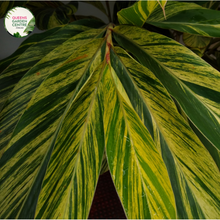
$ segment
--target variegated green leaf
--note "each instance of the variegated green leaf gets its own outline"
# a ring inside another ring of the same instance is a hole
[[[0,104],[0,112],[4,105],[4,104],[15,85],[31,67],[32,67],[43,57],[59,45],[60,45],[72,36],[82,32],[90,29],[88,25],[95,28],[102,26],[101,22],[95,20],[88,19],[82,20],[75,22],[66,27],[61,28],[56,28],[44,33],[34,35],[29,38],[23,42],[16,52],[9,57],[5,59],[0,62],[0,97],[1,95]],[[53,41],[53,43],[48,44],[48,41]],[[34,52],[35,56],[31,56]]]
[[[193,93],[184,83],[185,82],[177,79],[177,73],[181,74],[189,64],[189,60],[190,56],[194,57],[194,65],[198,58],[191,52],[186,49],[184,50],[181,45],[170,39],[154,33],[150,33],[145,30],[139,28],[126,26],[119,26],[114,29],[114,34],[116,41],[139,59],[142,64],[150,69],[156,76],[156,77],[147,69],[131,59],[126,54],[121,52],[122,63],[116,55],[112,54],[112,64],[134,108],[150,132],[163,158],[169,173],[170,179],[175,197],[178,218],[216,218],[219,214],[219,204],[220,200],[219,185],[219,172],[216,165],[206,149],[187,124],[177,112],[174,104],[163,87],[164,85],[170,93],[172,86],[176,93],[172,92],[171,94],[175,97],[180,94],[179,88],[183,89],[180,102],[181,100],[185,101],[184,106],[189,106],[188,111],[193,117],[189,118],[194,122],[198,118],[205,118],[207,122],[211,121],[209,125],[203,121],[197,121],[199,127],[205,128],[205,134],[213,135],[206,127],[210,126],[215,133],[212,138],[216,138],[219,134],[213,127],[213,122],[209,117],[216,117],[215,113],[205,114],[201,106],[209,112],[212,111],[210,107],[203,103],[198,95]],[[187,62],[180,62],[178,57],[174,58],[169,62],[166,60],[172,57],[172,51],[182,51],[181,58],[187,55]],[[190,91],[191,97],[187,99],[183,98],[186,90]],[[200,109],[192,102],[196,99],[200,104]],[[158,54],[157,46],[160,49],[163,44],[163,53]],[[168,73],[178,81],[172,82]],[[181,65],[182,69],[178,69],[175,65]],[[214,72],[216,71],[206,64],[208,68]],[[204,62],[200,60],[200,66],[205,64]],[[215,125],[220,126],[217,120]],[[158,57],[163,56],[164,61]],[[157,76],[163,84],[158,81]],[[217,78],[219,73],[215,73]],[[176,83],[181,83],[181,87]],[[207,83],[207,78],[204,83]],[[168,88],[167,84],[171,85]]]
[[[1,192],[1,218],[33,218],[34,216],[39,194],[41,190],[41,186],[54,145],[61,128],[63,122],[73,101],[77,99],[78,93],[82,94],[80,97],[82,102],[84,92],[80,92],[84,85],[91,77],[94,71],[101,71],[96,70],[104,57],[102,47],[104,41],[101,39],[90,40],[88,33],[83,33],[84,35],[78,36],[78,43],[70,49],[71,42],[72,38],[66,43],[62,54],[62,44],[59,48],[60,54],[56,54],[57,50],[51,52],[52,56],[44,57],[37,66],[41,68],[41,74],[37,76],[32,76],[31,71],[35,72],[33,67],[18,84],[20,88],[21,94],[28,88],[24,88],[24,83],[29,81],[28,86],[33,89],[29,94],[30,100],[26,100],[27,106],[21,118],[15,119],[18,121],[10,141],[0,161],[1,173],[1,180],[0,185],[4,192]],[[82,118],[78,117],[82,127],[93,126],[86,122]],[[36,81],[41,84],[37,91],[33,88]],[[100,167],[97,163],[95,173],[98,175]],[[103,152],[99,154],[100,158],[100,166],[103,156]],[[79,144],[83,141],[82,137],[76,137],[76,141],[82,140]],[[94,178],[93,187],[99,177]],[[37,215],[41,215],[42,210],[38,210]],[[87,108],[86,113],[93,114]],[[83,112],[80,110],[74,113],[79,114]],[[51,62],[51,67],[47,66],[48,62]],[[53,214],[51,212],[51,218],[56,218]],[[80,217],[85,218],[86,212]],[[72,141],[75,137],[71,136]],[[98,160],[95,155],[94,159]],[[19,171],[20,175],[16,175]],[[104,150],[104,143],[102,147]],[[87,207],[87,214],[89,210]]]
[[[162,83],[168,91],[179,103],[189,118],[216,148],[220,150],[220,144],[219,140],[220,136],[220,86],[219,88],[220,80],[220,73],[189,50],[175,41],[162,35],[156,33],[152,33],[137,27],[119,26],[114,30],[115,37],[120,45],[133,53],[143,65],[150,69]],[[161,47],[163,48],[161,53]]]
[[[186,33],[183,33],[183,41],[188,48],[190,49],[199,56],[202,57],[207,47],[211,41],[211,38],[200,36],[190,34]]]
[[[157,7],[151,15],[146,22],[149,24],[162,28],[169,29],[173,29],[182,32],[210,37],[219,37],[220,27],[220,12],[215,10],[204,8],[194,3],[188,2],[184,2],[168,1],[166,5],[166,20],[164,17],[162,12],[161,14],[161,8]]]
[[[136,1],[128,0],[130,1],[116,1],[114,5],[113,16],[113,22],[114,24],[118,24],[119,22],[117,16],[117,12],[118,12],[122,9],[132,6]]]
[[[206,138],[194,125],[188,118],[182,109],[176,101],[175,102],[176,105],[178,110],[183,117],[190,126],[200,140],[209,152],[216,164],[219,170],[220,170],[220,151],[213,147],[213,146]]]
[[[211,37],[219,37],[220,27],[220,12],[213,10],[204,8],[194,3],[179,2],[173,1],[168,1],[165,7],[166,17],[164,17],[164,13],[162,12],[161,7],[157,5],[155,1],[140,1],[136,3],[136,4],[129,8],[121,10],[118,14],[118,18],[121,24],[131,24],[136,25],[141,27],[145,22],[152,25],[162,28],[169,29],[173,29],[182,32]]]
[[[47,171],[40,194],[36,212],[36,218],[54,218],[84,219],[88,217],[89,212],[98,179],[104,151],[103,113],[102,104],[102,99],[99,87],[103,71],[107,71],[100,65],[88,79],[85,85],[75,97],[63,121],[63,125],[58,135]]]
[[[10,139],[15,126],[26,108],[28,103],[38,87],[45,79],[48,75],[65,63],[74,50],[78,49],[82,45],[90,42],[91,40],[102,32],[102,30],[89,30],[89,32],[84,32],[81,34],[76,34],[82,31],[88,29],[88,28],[81,26],[76,25],[76,26],[69,25],[69,26],[63,28],[58,32],[53,35],[53,40],[48,38],[35,45],[36,56],[34,57],[30,57],[30,53],[34,50],[29,50],[28,53],[26,52],[19,58],[19,62],[13,62],[14,66],[10,65],[10,68],[6,69],[6,75],[1,74],[5,79],[12,74],[17,74],[22,71],[23,78],[19,82],[10,94],[10,91],[6,94],[5,99],[7,101],[6,105],[2,111],[0,115],[0,124],[1,130],[0,137],[0,149],[2,154]],[[78,57],[81,58],[88,56],[84,54]],[[19,63],[25,69],[21,69],[17,63]],[[37,64],[36,63],[37,59],[43,58]],[[46,48],[46,44],[50,48],[49,52]],[[48,44],[48,40],[55,43]],[[18,73],[15,70],[14,65],[18,69]],[[24,64],[24,62],[28,62],[29,66]],[[24,88],[23,84],[29,82]],[[62,39],[62,33],[66,36]],[[75,44],[71,47],[73,41]],[[25,57],[29,57],[30,61]],[[64,43],[59,46],[57,46],[61,43]],[[39,51],[39,57],[37,54],[38,51]],[[12,84],[14,87],[14,80]],[[33,64],[35,65],[30,69]],[[68,40],[65,43],[64,40]],[[27,72],[28,68],[30,70]],[[36,50],[38,48],[40,50]],[[34,63],[32,61],[34,59]]]
[[[220,195],[219,191],[220,181],[219,165],[220,109],[219,73],[188,49],[171,39],[133,26],[116,26],[110,25],[106,28],[94,29],[79,22],[57,29],[53,33],[42,35],[38,44],[34,39],[30,39],[30,48],[25,41],[23,53],[15,55],[2,63],[2,80],[7,75],[9,82],[4,88],[9,89],[2,112],[0,114],[0,140],[3,155],[0,160],[0,218],[63,218],[87,218],[89,213],[99,175],[108,167],[125,212],[128,218],[175,218],[191,219],[218,218],[220,214]],[[16,84],[10,77],[20,73],[18,69],[19,64],[23,74]],[[32,66],[23,67],[26,59],[30,63],[33,59]],[[31,52],[32,56],[31,60],[27,55]],[[33,57],[35,47],[37,56]]]
[[[53,33],[60,29],[60,27],[59,27],[52,29],[49,31],[37,34],[34,34],[32,35],[28,38],[22,42],[22,43],[16,51],[10,56],[0,61],[0,74],[15,60],[30,47],[35,44],[36,44],[45,38],[49,36]],[[1,88],[3,88],[3,85],[1,85]]]
[[[36,26],[41,30],[45,30],[49,29],[66,24],[75,20],[73,16],[76,11],[77,11],[78,3],[77,1],[72,1],[67,4],[65,4],[61,1],[39,1],[41,2],[30,1],[24,6],[27,7],[34,14],[36,21]]]
[[[122,97],[116,86],[116,82],[114,82],[115,74],[113,68],[105,74],[103,79],[104,97],[104,125],[106,141],[106,150],[109,167],[115,186],[124,208],[126,214],[129,219],[138,219],[157,218],[161,219],[166,218],[176,218],[174,199],[169,179],[165,166],[149,133],[140,120],[132,108],[130,103]]]
[[[158,6],[160,7],[164,5],[165,4],[161,3],[166,1],[151,1],[147,0],[148,1],[139,1],[137,2],[133,5],[125,9],[123,9],[117,13],[119,22],[121,24],[131,24],[136,25],[142,27],[151,14],[155,9]],[[158,2],[161,2],[159,6]],[[161,8],[160,9],[162,12]]]

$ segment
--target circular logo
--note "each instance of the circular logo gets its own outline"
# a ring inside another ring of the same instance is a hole
[[[33,15],[27,8],[19,7],[15,7],[8,11],[6,15],[4,20],[5,22],[5,27],[8,32],[9,33],[13,36],[18,38],[25,37],[33,31],[35,26],[35,19]]]

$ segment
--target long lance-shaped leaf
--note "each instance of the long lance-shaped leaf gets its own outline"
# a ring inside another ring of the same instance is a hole
[[[79,21],[78,21],[71,24],[66,27],[63,27],[60,31],[60,28],[55,28],[43,33],[33,35],[23,42],[16,52],[9,57],[5,59],[0,62],[0,71],[2,75],[0,75],[0,93],[1,97],[0,104],[0,110],[2,109],[5,102],[10,93],[16,84],[23,76],[26,72],[48,53],[52,51],[55,48],[60,45],[71,37],[91,28],[98,28],[104,25],[98,21],[91,19],[84,19]],[[51,44],[47,44],[50,40],[54,42]],[[32,56],[34,52],[35,56]]]
[[[142,27],[150,15],[155,9],[159,5],[157,1],[152,1],[146,0],[148,1],[139,1],[137,2],[133,5],[125,9],[123,9],[119,12],[117,13],[119,22],[121,24],[133,24]]]
[[[220,73],[188,49],[171,39],[158,34],[149,32],[143,29],[137,27],[119,26],[114,29],[114,35],[118,43],[134,54],[142,64],[151,70],[162,83],[168,91],[179,103],[186,114],[195,125],[213,145],[215,147],[220,151],[220,110]],[[161,49],[161,45],[163,45],[162,50]]]
[[[123,205],[126,214],[129,219],[164,218],[176,218],[174,198],[165,165],[155,146],[149,133],[142,123],[138,116],[132,108],[130,103],[127,103],[120,94],[113,79],[115,74],[112,68],[105,74],[103,79],[104,107],[104,122],[106,150],[109,168],[117,191]]]
[[[165,8],[166,14],[166,18],[159,5],[153,9],[150,15],[146,17],[143,16],[149,12],[148,5],[152,5],[156,4],[151,1],[142,1],[137,3],[131,7],[126,9],[121,10],[118,14],[118,18],[121,24],[131,24],[142,27],[145,22],[147,23],[161,28],[178,30],[179,31],[193,34],[206,36],[213,37],[219,37],[220,27],[220,12],[213,10],[204,8],[194,3],[186,3],[182,2],[168,1]],[[138,11],[136,8],[138,5]]]
[[[73,59],[71,56],[74,51],[82,45],[86,44],[99,34],[103,32],[103,30],[89,30],[89,32],[84,32],[75,36],[71,38],[63,44],[59,46],[47,55],[42,59],[32,68],[31,68],[19,82],[14,89],[9,99],[5,108],[1,113],[0,118],[0,125],[1,129],[0,138],[0,145],[1,155],[4,151],[4,149],[7,145],[16,124],[22,114],[27,106],[28,103],[38,87],[49,74],[67,62],[71,62]],[[79,55],[79,57],[75,57],[74,59],[79,59],[87,56],[86,50],[83,54]]]
[[[102,94],[100,94],[100,83],[103,71],[106,72],[106,69],[100,68],[104,65],[101,64],[75,98],[66,114],[62,127],[57,139],[43,184],[37,207],[36,218],[60,218],[62,219],[67,218],[71,219],[76,218],[83,219],[88,217],[100,171],[104,150],[104,137],[102,99]]]
[[[1,97],[0,104],[0,110],[2,109],[13,88],[29,69],[32,67],[46,55],[71,37],[91,28],[77,24],[75,22],[71,24],[64,27],[60,29],[55,29],[57,32],[49,31],[49,35],[44,38],[40,41],[30,47],[23,53],[13,62],[8,66],[6,70],[1,73],[0,78],[0,93]],[[33,53],[35,54],[33,57]]]
[[[45,38],[49,36],[61,28],[59,27],[52,29],[48,31],[41,33],[34,34],[29,37],[24,41],[22,43],[19,47],[13,54],[6,58],[1,60],[0,63],[0,74],[15,60],[31,46],[36,44]]]
[[[194,125],[188,118],[187,116],[182,109],[178,103],[174,100],[178,110],[180,113],[190,126],[200,140],[209,152],[216,164],[220,172],[220,151],[218,149],[214,148],[213,147],[213,146],[206,138]]]
[[[166,5],[166,20],[164,17],[162,12],[161,14],[161,8],[157,7],[146,22],[150,24],[162,28],[169,29],[173,29],[178,31],[192,34],[205,36],[212,37],[219,37],[220,27],[220,12],[215,10],[204,8],[196,4],[187,2],[187,3],[182,2],[168,1]]]
[[[81,88],[100,63],[104,56],[100,46],[104,43],[102,39],[94,39],[91,43],[81,47],[72,55],[66,63],[49,75],[49,76],[38,89],[29,103],[27,108],[16,127],[10,142],[0,161],[1,175],[1,204],[0,208],[1,218],[33,218],[38,196],[40,192],[42,182],[47,166],[56,136],[59,130],[65,109],[69,109],[68,101],[72,95],[72,100],[77,95]],[[80,56],[83,54],[87,54],[87,56]]]
[[[119,57],[113,52],[111,54],[111,62],[114,69],[118,76],[118,80],[123,87],[126,95],[129,99],[133,107],[149,131],[157,147],[163,158],[167,168],[175,197],[177,216],[179,218],[216,218],[219,214],[219,206],[220,196],[218,191],[220,175],[214,162],[209,154],[192,131],[189,126],[178,113],[172,100],[166,90],[152,72],[134,60],[125,52],[121,49],[115,49]],[[124,98],[126,96],[122,94]]]

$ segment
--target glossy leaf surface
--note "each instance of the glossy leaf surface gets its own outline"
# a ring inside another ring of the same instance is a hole
[[[220,188],[219,157],[214,157],[215,152],[219,155],[220,103],[219,88],[220,74],[191,51],[173,40],[156,33],[149,32],[141,28],[126,25],[102,27],[94,22],[78,21],[60,28],[50,30],[43,35],[39,35],[39,43],[36,36],[28,39],[12,57],[2,61],[2,80],[10,80],[5,85],[5,97],[0,115],[1,154],[0,167],[0,218],[54,218],[78,218],[83,219],[88,217],[99,175],[109,167],[112,178],[127,218],[167,218],[171,219],[182,218],[217,218],[220,214]],[[36,56],[27,56],[36,52]],[[14,80],[17,73],[20,77]]]
[[[160,2],[161,2],[159,6],[158,1],[142,1],[138,1],[133,5],[125,9],[123,9],[119,12],[117,13],[119,22],[121,24],[131,24],[136,25],[142,27],[143,25],[157,6],[163,7],[164,5],[164,3],[162,3],[167,1],[159,1]]]
[[[206,166],[213,160],[209,155],[209,159],[205,157],[196,160],[194,153],[203,155],[203,154],[207,155],[207,151],[198,140],[198,139],[187,124],[177,112],[174,104],[168,94],[159,81],[150,71],[133,60],[124,52],[120,49],[115,50],[119,56],[121,61],[116,62],[117,57],[113,55],[112,65],[117,71],[119,79],[120,79],[135,110],[138,114],[144,124],[148,129],[154,141],[155,145],[162,156],[167,167],[176,201],[177,214],[178,218],[205,218],[202,211],[204,208],[203,203],[199,204],[199,200],[194,197],[200,198],[197,188],[199,188],[202,192],[203,200],[210,201],[209,193],[206,193],[206,187],[199,184],[201,179],[209,185],[209,175],[212,175],[213,182],[210,186],[214,193],[215,189],[211,185],[215,183],[214,179],[217,180],[214,173],[218,173],[216,166],[212,161],[212,166],[215,172]],[[212,204],[210,204],[210,209],[215,204],[217,204],[219,199],[216,199],[212,194]],[[204,171],[207,170],[207,175],[205,175],[196,171],[198,168]],[[187,160],[182,161],[181,158],[187,155]],[[214,213],[210,212],[205,214],[206,216],[210,216]],[[218,212],[217,207],[216,207],[214,212]],[[195,172],[198,176],[194,176]]]
[[[155,1],[143,1],[136,3],[139,6],[137,10],[135,5],[129,8],[123,10],[118,13],[118,17],[121,24],[132,24],[141,27],[145,22],[152,25],[162,28],[169,29],[173,29],[182,32],[199,35],[213,37],[219,37],[220,27],[220,12],[213,10],[204,8],[196,4],[192,3],[178,2],[172,1],[168,1],[165,7],[166,18],[165,18],[160,6],[154,7],[156,5]],[[152,10],[150,14],[148,9],[147,4],[151,5]],[[123,16],[123,19],[120,17]]]

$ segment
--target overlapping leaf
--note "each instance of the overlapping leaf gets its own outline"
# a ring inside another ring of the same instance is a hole
[[[147,23],[161,28],[172,29],[182,32],[205,36],[214,37],[219,37],[220,29],[220,12],[213,10],[204,8],[196,4],[192,3],[177,2],[173,1],[168,1],[165,7],[166,19],[159,6],[152,8],[152,13],[148,16],[143,16],[148,13],[149,9],[148,5],[152,7],[156,4],[151,1],[142,1],[137,3],[131,7],[123,10],[118,13],[118,18],[121,24],[131,24],[141,26],[146,22]],[[139,6],[137,11],[136,7]]]
[[[89,42],[94,37],[101,33],[103,30],[89,30],[89,33],[83,32],[80,36],[79,33],[90,28],[79,25],[69,25],[56,32],[51,36],[46,38],[29,48],[18,58],[0,75],[2,87],[1,89],[2,99],[2,108],[6,100],[8,101],[0,114],[0,123],[1,129],[0,138],[0,149],[2,154],[10,139],[13,131],[20,117],[23,113],[28,103],[38,87],[42,83],[45,78],[57,68],[66,62],[66,59],[72,54],[75,49],[84,44]],[[30,56],[35,51],[36,56]],[[71,48],[72,42],[76,43]],[[26,86],[22,86],[24,82]],[[49,45],[47,41],[51,42]]]
[[[180,44],[171,39],[158,34],[149,32],[143,29],[133,26],[131,34],[131,27],[127,26],[119,26],[114,30],[115,37],[120,45],[133,53],[141,63],[152,71],[162,83],[168,91],[179,103],[187,115],[190,119],[216,148],[220,150],[220,144],[219,140],[220,136],[220,111],[219,113],[220,105],[220,73],[189,50]]]
[[[116,77],[113,68],[111,71],[107,72],[103,79],[104,95],[104,125],[106,141],[106,150],[109,167],[116,189],[121,200],[126,214],[129,219],[164,218],[174,218],[176,217],[174,200],[170,183],[165,166],[149,133],[140,120],[130,104],[120,93],[121,85],[118,90],[113,79]]]
[[[220,108],[219,73],[189,50],[171,39],[133,26],[109,27],[104,38],[105,28],[93,29],[78,23],[74,23],[41,36],[39,44],[34,37],[29,40],[30,46],[25,42],[19,50],[22,54],[17,53],[9,59],[2,63],[2,79],[7,75],[9,82],[4,89],[9,91],[5,97],[4,106],[0,116],[1,143],[3,156],[0,160],[0,218],[87,218],[100,172],[106,170],[101,168],[102,163],[109,167],[115,186],[127,217],[135,218],[217,218],[220,214],[220,188],[219,157],[213,157],[216,151],[219,156]],[[16,84],[10,77],[23,73]],[[35,49],[37,56],[30,59],[27,55]],[[111,39],[111,31],[116,42],[119,46],[114,48]],[[22,69],[26,60],[33,63]],[[176,100],[176,104],[184,114],[178,112],[173,100]],[[48,45],[41,51],[39,45]]]
[[[63,115],[69,108],[68,103],[72,95],[72,100],[77,94],[81,88],[102,60],[102,51],[99,45],[103,44],[101,39],[91,39],[102,30],[96,30],[95,34],[91,32],[74,36],[75,48],[70,48],[72,37],[64,44],[53,51],[43,59],[33,68],[32,68],[18,84],[16,95],[20,90],[20,95],[17,102],[12,102],[16,109],[20,110],[20,114],[23,113],[22,117],[12,117],[11,121],[5,122],[6,126],[11,124],[16,125],[15,129],[11,138],[5,137],[11,139],[0,162],[1,170],[1,189],[5,189],[1,193],[1,217],[8,218],[33,218],[35,213],[35,208],[43,179],[52,150],[64,116]],[[42,84],[36,91],[36,83]],[[40,71],[40,75],[36,74],[36,67]],[[27,90],[30,93],[22,96]],[[23,106],[18,106],[23,100]],[[48,62],[51,62],[51,67],[48,66]],[[55,52],[60,51],[59,55]],[[19,171],[20,175],[16,175]],[[101,159],[103,155],[100,155]]]
[[[211,157],[207,156],[207,152],[190,128],[177,112],[171,98],[159,81],[150,71],[133,60],[124,52],[120,49],[115,50],[119,56],[119,58],[116,54],[112,53],[112,65],[116,72],[135,110],[149,131],[156,145],[164,160],[169,173],[170,179],[175,197],[177,213],[178,218],[210,218],[218,215],[218,209],[219,195],[216,190],[217,185],[215,181],[217,181],[215,174],[219,175],[215,165],[212,161]],[[203,213],[205,201],[206,207],[210,205],[210,209],[214,209],[215,215],[213,211]],[[213,192],[211,196],[206,191],[208,187]],[[199,158],[194,158],[196,153]],[[197,171],[202,169],[204,173]],[[210,174],[213,182],[210,182]],[[218,198],[214,196],[217,192]],[[202,181],[206,186],[201,185]],[[202,195],[201,204],[199,202]],[[201,193],[198,193],[198,188]],[[212,167],[211,170],[208,166]],[[206,155],[205,157],[201,155]]]
[[[157,0],[159,1],[139,1],[137,2],[133,5],[132,6],[125,9],[123,9],[116,15],[118,15],[118,19],[120,24],[133,24],[141,27],[144,24],[151,14],[157,7],[158,6],[162,7],[163,11],[166,3],[166,1],[161,1]]]

